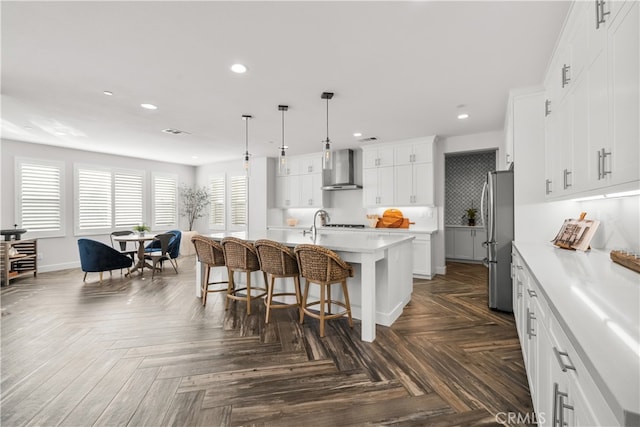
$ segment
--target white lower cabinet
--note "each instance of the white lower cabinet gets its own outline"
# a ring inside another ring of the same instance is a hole
[[[532,400],[536,413],[536,419],[539,426],[561,427],[568,426],[609,426],[620,425],[579,355],[551,310],[540,285],[533,274],[528,269],[515,247],[512,254],[512,277],[514,278],[513,297],[514,316],[522,350]]]
[[[446,247],[446,257],[458,260],[481,261],[486,257],[486,248],[482,245],[486,240],[485,228],[457,227],[446,227],[445,231]]]
[[[413,243],[413,272],[414,276],[432,278],[431,257],[431,236],[427,234],[416,234]]]

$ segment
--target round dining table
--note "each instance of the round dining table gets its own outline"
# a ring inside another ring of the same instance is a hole
[[[131,269],[131,273],[132,273],[139,269],[142,276],[145,267],[149,268],[153,268],[152,265],[145,262],[145,241],[151,241],[155,239],[156,234],[147,233],[141,234],[135,233],[133,234],[118,236],[113,236],[113,241],[124,242],[136,242],[138,246],[138,254],[137,252],[138,259],[136,265]]]

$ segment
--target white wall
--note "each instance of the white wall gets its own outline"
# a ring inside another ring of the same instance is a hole
[[[79,267],[79,258],[77,244],[77,239],[83,236],[74,234],[74,195],[73,191],[74,175],[74,163],[80,163],[129,169],[144,170],[147,190],[150,196],[151,172],[162,172],[178,174],[178,184],[192,185],[195,177],[195,167],[167,163],[123,156],[119,156],[65,148],[7,140],[3,140],[0,149],[2,177],[0,188],[0,199],[2,203],[0,210],[0,228],[12,228],[15,221],[15,203],[16,199],[14,170],[16,157],[27,157],[37,159],[61,161],[65,164],[64,186],[65,206],[65,237],[41,238],[38,241],[39,256],[38,267],[39,271],[51,271]],[[109,235],[90,235],[89,238],[111,245]],[[146,210],[147,216],[146,222],[151,224],[151,197],[148,197]],[[186,229],[186,218],[180,218],[182,228]],[[29,232],[22,237],[29,238]]]
[[[504,149],[504,135],[502,131],[496,131],[484,133],[474,134],[438,139],[435,146],[434,170],[435,180],[435,204],[438,210],[437,214],[438,222],[438,233],[432,236],[434,271],[438,274],[446,274],[445,253],[444,213],[445,195],[445,172],[444,168],[445,162],[445,154],[478,151],[497,150],[497,159],[504,159],[505,156],[501,154]],[[505,166],[503,161],[497,161],[498,169],[503,169]]]

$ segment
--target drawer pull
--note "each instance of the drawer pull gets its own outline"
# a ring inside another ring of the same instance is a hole
[[[529,296],[533,298],[533,297],[537,297],[537,293],[533,290],[529,289],[527,290],[529,295]]]
[[[555,347],[553,347],[553,350],[562,371],[565,372],[568,370],[571,370],[576,371],[576,367],[571,364],[570,358],[567,352],[564,352],[560,351]],[[566,365],[562,359],[562,356],[564,356],[568,359],[570,363]]]

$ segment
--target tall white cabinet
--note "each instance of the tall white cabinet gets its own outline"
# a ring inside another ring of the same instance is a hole
[[[319,208],[323,206],[322,175],[322,158],[320,153],[301,156],[290,156],[287,160],[287,167],[280,171],[276,177],[276,181],[275,201],[276,207],[283,208],[291,208],[310,207]]]
[[[544,104],[545,118],[545,181],[540,183],[548,199],[563,199],[639,188],[640,172],[638,165],[640,158],[640,98],[639,94],[640,70],[640,2],[621,1],[574,2],[550,65],[544,82],[545,98]]]
[[[371,145],[363,147],[363,202],[366,207],[389,206],[432,206],[434,202],[433,147],[435,136]]]

